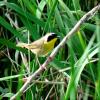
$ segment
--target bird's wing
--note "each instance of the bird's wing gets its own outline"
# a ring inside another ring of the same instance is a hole
[[[27,48],[30,49],[35,49],[42,48],[43,44],[44,44],[44,40],[42,38],[40,39],[35,41],[30,44],[27,44]]]

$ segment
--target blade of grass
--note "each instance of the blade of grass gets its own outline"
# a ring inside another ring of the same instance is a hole
[[[48,18],[45,25],[44,29],[45,30],[43,31],[48,30],[49,26],[49,25],[51,21],[50,21],[52,17],[56,6],[58,2],[58,0],[54,0],[53,3],[53,5],[50,5],[51,10],[48,11]],[[51,2],[52,2],[52,1],[51,0]],[[51,25],[50,26],[51,28]]]
[[[68,19],[72,22],[72,26],[73,25],[77,22],[75,17],[74,16],[71,11],[62,0],[58,0],[61,6],[67,14]]]
[[[76,62],[74,66],[74,67],[77,66],[78,66],[75,71],[75,76],[74,74],[73,78],[71,78],[68,84],[67,90],[65,96],[65,100],[68,100],[71,90],[72,86],[73,88],[73,84],[74,82],[76,88],[78,85],[79,79],[84,68],[88,61],[87,57],[88,58],[90,59],[92,57],[89,57],[89,50],[93,44],[93,42],[95,38],[95,34],[94,34],[91,39],[85,51],[84,52],[84,53],[80,59],[78,59],[80,60]],[[95,53],[94,50],[92,54],[94,54],[92,56],[98,52],[98,49]]]
[[[22,11],[24,10],[17,5],[13,3],[6,3],[6,6],[11,9],[15,11],[17,11],[15,12],[23,16],[28,18],[30,20],[43,27],[45,26],[43,25],[45,25],[43,21],[40,20],[31,14],[26,11]]]
[[[15,36],[19,38],[23,41],[25,40],[23,36],[22,38],[22,35],[15,29],[2,17],[0,15],[0,24],[7,29]]]
[[[96,95],[98,96],[95,98],[99,100],[100,98],[100,53],[99,51],[98,56],[99,60],[97,64],[97,71],[98,75],[97,73],[98,77],[97,75],[96,89]],[[96,22],[97,26],[96,24],[96,29],[97,41],[99,50],[100,52],[100,22],[99,15],[97,15],[96,18]]]
[[[45,0],[41,0],[38,6],[38,10],[37,8],[36,13],[37,18],[41,19],[42,12],[44,8],[46,5],[46,1]],[[48,1],[47,0],[47,2],[48,2]]]

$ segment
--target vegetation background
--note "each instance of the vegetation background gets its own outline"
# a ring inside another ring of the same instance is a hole
[[[0,0],[0,99],[8,99],[18,91],[23,85],[23,78],[29,76],[37,70],[39,66],[36,62],[35,56],[28,50],[16,47],[17,42],[19,41],[27,43],[31,43],[31,42],[36,40],[48,32],[55,32],[58,36],[59,34],[61,41],[65,35],[69,32],[81,17],[98,4],[100,0]],[[40,75],[36,77],[36,78],[23,94],[17,97],[18,100],[66,100],[70,98],[70,100],[89,100],[87,99],[96,100],[100,100],[100,49],[100,10],[93,18],[83,24],[76,34],[67,41],[65,46],[62,47],[57,55],[53,61],[48,65],[47,70]],[[47,58],[39,58],[41,65]]]

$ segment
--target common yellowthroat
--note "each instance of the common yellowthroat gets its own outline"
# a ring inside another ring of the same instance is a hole
[[[42,56],[46,56],[59,42],[60,41],[57,35],[58,34],[52,33],[47,33],[46,35],[35,41],[29,44],[25,43],[18,43],[17,46],[24,48],[26,48],[30,50],[32,51],[30,52],[33,52],[36,56],[37,57]]]

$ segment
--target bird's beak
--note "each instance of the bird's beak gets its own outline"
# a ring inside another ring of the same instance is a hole
[[[57,36],[57,38],[60,38],[60,36]]]

